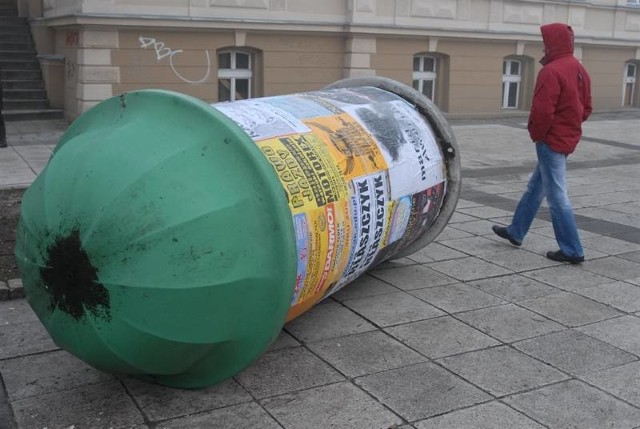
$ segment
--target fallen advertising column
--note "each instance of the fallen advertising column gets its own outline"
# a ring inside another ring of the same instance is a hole
[[[159,90],[139,90],[103,101],[73,122],[56,147],[48,164],[24,195],[15,252],[29,303],[57,345],[100,370],[133,375],[148,381],[175,387],[196,388],[218,383],[246,368],[276,339],[285,324],[381,262],[411,254],[432,241],[446,225],[454,211],[460,191],[460,161],[455,139],[444,117],[428,99],[405,85],[381,77],[342,80],[320,91],[208,105],[188,95]]]

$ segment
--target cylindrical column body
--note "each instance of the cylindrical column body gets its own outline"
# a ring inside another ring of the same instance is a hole
[[[410,253],[426,245],[443,229],[454,210],[460,187],[459,158],[454,138],[445,120],[429,101],[411,89],[392,80],[376,79],[341,81],[321,91],[210,105],[182,94],[152,90],[132,92],[102,102],[76,120],[62,138],[48,164],[25,194],[15,250],[29,302],[57,344],[100,370],[130,374],[169,386],[200,387],[222,381],[248,366],[276,338],[285,323],[344,286],[381,261]]]

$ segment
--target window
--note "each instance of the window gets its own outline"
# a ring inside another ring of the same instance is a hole
[[[627,0],[626,4],[628,5],[626,6],[640,6],[640,0]]]
[[[623,106],[634,106],[635,88],[636,84],[637,68],[636,64],[632,63],[626,63],[624,68],[623,87]]]
[[[252,57],[251,53],[235,50],[218,52],[218,101],[233,101],[251,98],[252,94],[252,79],[253,75],[252,68]]]
[[[508,109],[511,108],[519,108],[518,103],[520,95],[520,87],[522,78],[521,73],[522,65],[520,61],[514,60],[503,60],[502,91],[502,108]]]
[[[434,100],[436,88],[437,68],[437,58],[432,56],[422,55],[416,55],[413,59],[413,88],[420,92],[432,100]]]

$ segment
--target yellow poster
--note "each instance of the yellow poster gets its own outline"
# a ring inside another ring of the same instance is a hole
[[[316,136],[312,134],[300,134],[259,141],[256,143],[275,169],[287,193],[289,204],[293,214],[304,212],[325,206],[348,197],[348,188],[347,183],[341,175],[337,164],[324,143]]]
[[[349,179],[370,174],[387,169],[387,165],[378,145],[371,135],[350,115],[346,113],[338,115],[319,117],[303,121],[307,126],[312,129],[314,134],[322,139],[338,164],[340,173],[344,178]]]

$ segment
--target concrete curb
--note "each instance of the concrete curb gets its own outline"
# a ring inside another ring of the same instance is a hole
[[[25,294],[21,278],[16,278],[14,279],[10,279],[6,282],[0,280],[0,301],[5,301],[15,299],[24,298]]]

